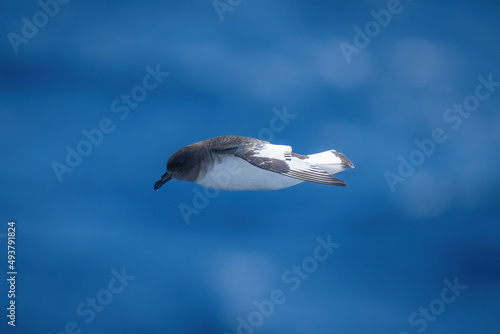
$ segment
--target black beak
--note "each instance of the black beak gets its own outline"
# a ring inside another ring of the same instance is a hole
[[[161,178],[161,179],[154,184],[154,188],[156,191],[163,185],[171,179],[171,174],[170,172],[166,172]]]

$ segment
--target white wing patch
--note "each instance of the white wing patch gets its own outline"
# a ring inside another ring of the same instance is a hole
[[[253,156],[271,158],[279,159],[284,160],[284,157],[288,155],[289,156],[291,157],[292,149],[292,147],[287,145],[275,145],[267,143],[268,144],[264,144],[262,148],[259,148],[255,149]]]

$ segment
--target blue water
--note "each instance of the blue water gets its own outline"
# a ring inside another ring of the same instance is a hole
[[[15,328],[7,324],[9,283],[4,279],[0,285],[2,333],[399,333],[495,333],[499,330],[498,305],[500,298],[500,170],[500,43],[499,3],[494,1],[364,1],[351,3],[284,1],[186,1],[178,2],[86,1],[3,1],[1,7],[0,79],[1,193],[0,228],[1,272],[7,277],[7,223],[16,220]],[[167,158],[180,147],[219,135],[251,136],[293,146],[296,153],[307,154],[333,149],[345,154],[357,167],[337,175],[348,184],[346,188],[304,183],[281,191],[232,192],[208,191],[192,183],[172,180],[155,193],[152,185],[163,175]]]

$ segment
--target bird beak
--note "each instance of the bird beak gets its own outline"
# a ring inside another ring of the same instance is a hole
[[[163,185],[171,179],[172,177],[170,172],[166,172],[161,178],[161,179],[154,184],[154,189],[157,190]]]

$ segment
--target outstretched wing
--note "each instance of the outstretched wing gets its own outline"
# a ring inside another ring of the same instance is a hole
[[[225,138],[224,142],[217,146],[213,151],[219,154],[231,154],[240,158],[259,168],[301,180],[323,184],[339,186],[347,186],[344,182],[334,177],[324,170],[318,167],[311,165],[298,157],[301,155],[292,154],[292,147],[284,145],[274,145],[267,142],[251,138],[239,137],[235,138]]]

